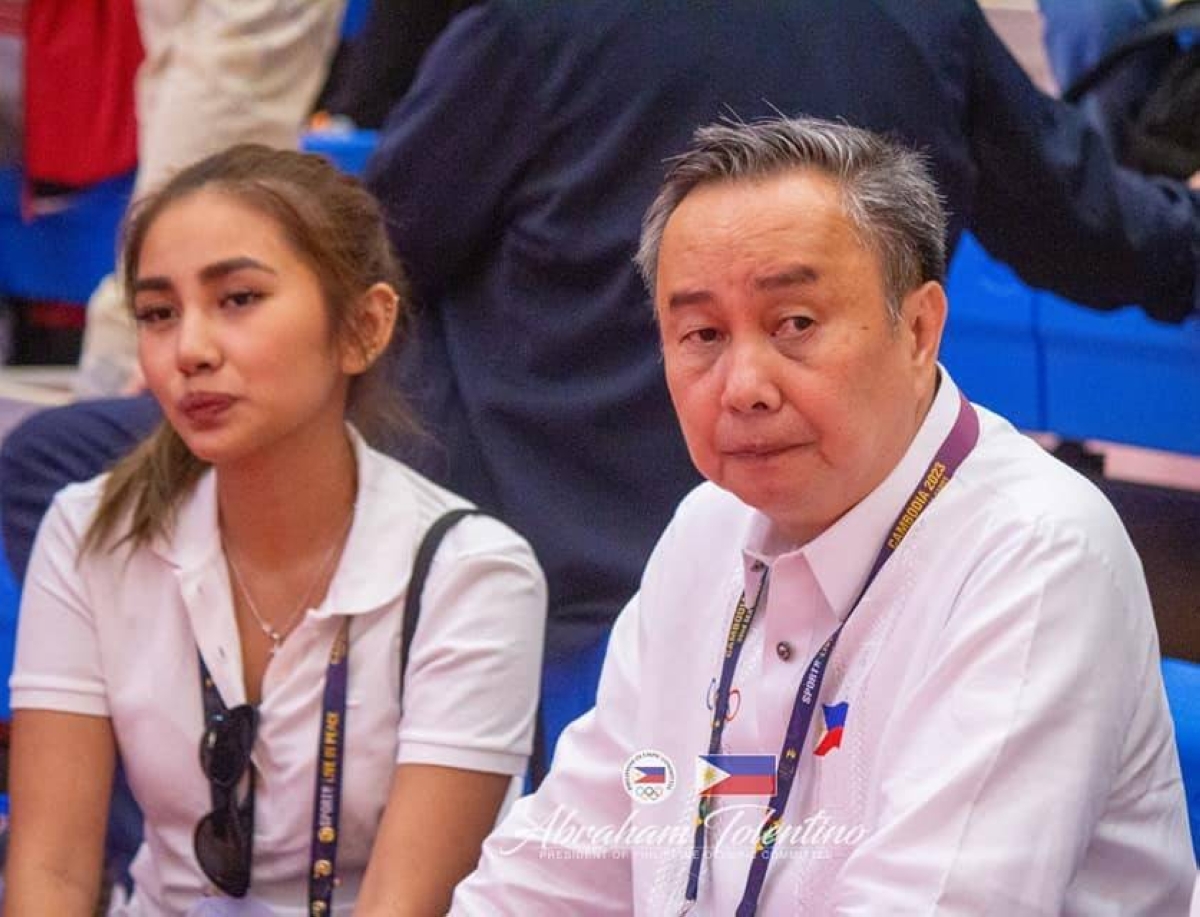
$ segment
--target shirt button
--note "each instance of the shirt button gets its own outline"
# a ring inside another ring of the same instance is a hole
[[[787,641],[779,641],[776,646],[776,652],[779,659],[786,662],[792,657],[792,647]]]
[[[754,572],[760,572],[764,570],[766,566],[765,563],[760,560],[756,560],[751,563],[750,569]]]

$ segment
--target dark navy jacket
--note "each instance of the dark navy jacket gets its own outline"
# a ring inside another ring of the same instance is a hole
[[[695,127],[726,115],[747,120],[777,112],[839,118],[904,138],[927,151],[952,215],[952,235],[970,227],[992,253],[1011,264],[1027,282],[1102,308],[1137,301],[1153,315],[1176,321],[1193,308],[1200,238],[1197,199],[1181,186],[1120,172],[1078,114],[1038,93],[969,0],[758,0],[730,3],[705,0],[492,0],[460,15],[429,51],[411,91],[392,112],[366,179],[385,203],[397,247],[414,279],[422,312],[409,370],[421,413],[445,449],[418,458],[421,469],[505,518],[531,540],[549,574],[554,645],[572,642],[566,621],[608,622],[636,588],[639,571],[678,499],[696,482],[665,392],[651,308],[631,262],[643,212],[655,194],[665,158],[684,149]]]

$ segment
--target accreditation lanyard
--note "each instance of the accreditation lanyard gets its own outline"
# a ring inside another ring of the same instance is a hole
[[[319,917],[329,914],[336,880],[336,860],[345,729],[348,676],[348,637],[349,617],[343,619],[331,651],[326,673],[319,738],[308,892],[309,915]],[[215,712],[225,712],[225,705],[216,689],[202,656],[200,656],[201,678],[206,718],[210,719]]]
[[[847,615],[814,656],[798,688],[779,758],[775,795],[770,799],[767,816],[760,831],[743,894],[735,917],[754,917],[782,819],[799,767],[800,758],[830,658],[845,625],[885,563],[893,555],[919,517],[947,483],[978,441],[979,417],[961,392],[957,419],[901,511],[877,555],[864,584]],[[770,572],[768,568],[760,581],[753,605],[747,606],[744,593],[739,599],[730,627],[715,702],[708,754],[719,754],[734,674],[747,634],[762,602]],[[707,821],[712,811],[712,797],[700,797],[683,913],[696,903],[706,843]]]
[[[337,884],[336,863],[345,730],[348,675],[348,641],[349,617],[344,617],[331,651],[326,673],[318,749],[308,892],[309,914],[313,917],[322,917],[330,913],[334,888]]]

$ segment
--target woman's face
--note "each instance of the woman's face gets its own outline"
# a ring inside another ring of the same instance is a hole
[[[197,457],[218,466],[264,455],[269,450],[311,447],[313,435],[342,435],[348,380],[346,347],[337,344],[317,274],[289,245],[276,221],[228,194],[204,189],[168,205],[154,220],[144,237],[132,290],[140,361],[147,385],[161,405],[167,419]]]

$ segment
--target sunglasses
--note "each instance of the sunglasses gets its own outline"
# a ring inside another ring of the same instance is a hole
[[[213,808],[197,825],[194,834],[194,851],[202,871],[215,886],[229,896],[244,897],[250,884],[254,819],[255,781],[251,772],[245,797],[239,803],[236,789],[250,766],[250,757],[257,730],[258,716],[256,707],[243,704],[231,709],[214,712],[209,718],[200,745],[200,765],[210,785]]]

